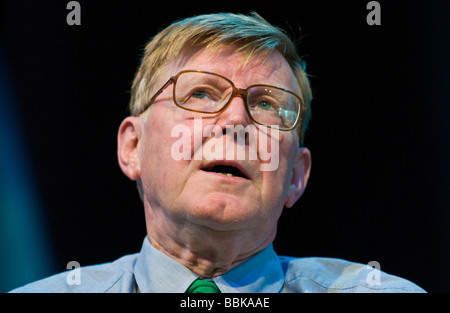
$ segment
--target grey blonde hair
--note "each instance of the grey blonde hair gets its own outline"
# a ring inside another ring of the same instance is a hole
[[[310,84],[304,66],[304,62],[298,54],[294,43],[283,30],[272,25],[253,11],[250,15],[226,13],[210,14],[196,16],[177,21],[164,29],[150,40],[145,47],[143,57],[133,82],[131,90],[131,97],[129,105],[131,115],[137,116],[143,113],[145,106],[153,95],[161,86],[154,86],[166,67],[172,62],[176,61],[190,53],[201,48],[216,49],[226,46],[236,47],[236,52],[243,52],[245,56],[243,62],[245,63],[255,57],[277,51],[282,54],[290,66],[296,78],[300,92],[300,96],[306,105],[303,122],[300,127],[299,132],[304,133],[307,127],[311,114],[311,108],[312,94]]]

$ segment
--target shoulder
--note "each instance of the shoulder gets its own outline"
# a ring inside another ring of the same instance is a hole
[[[383,272],[378,268],[367,265],[334,258],[320,258],[316,257],[308,258],[302,258],[282,257],[281,255],[280,259],[285,275],[285,292],[347,292],[354,293],[358,292],[365,293],[379,292],[398,293],[415,293],[426,292],[415,284],[405,279]]]
[[[29,284],[11,291],[13,293],[94,293],[117,292],[132,292],[134,288],[134,278],[133,273],[134,265],[136,260],[137,254],[133,254],[122,257],[113,262],[96,265],[81,267],[54,275],[38,281]]]

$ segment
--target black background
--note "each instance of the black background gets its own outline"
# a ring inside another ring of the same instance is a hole
[[[66,1],[10,1],[2,2],[1,29],[10,78],[36,181],[36,187],[43,203],[43,214],[50,236],[56,266],[54,273],[64,270],[68,261],[75,260],[85,265],[111,261],[123,255],[139,251],[145,234],[143,209],[134,184],[121,173],[116,156],[116,136],[121,120],[126,117],[130,86],[144,45],[155,33],[175,20],[197,14],[223,11],[245,13],[255,10],[270,22],[291,32],[299,43],[299,52],[306,60],[315,97],[312,106],[313,118],[304,144],[312,151],[312,173],[306,192],[294,208],[287,209],[280,220],[279,233],[274,245],[277,252],[282,255],[335,257],[363,263],[378,261],[382,270],[411,280],[430,292],[450,292],[448,265],[450,261],[449,132],[449,1],[381,1],[381,26],[368,26],[366,1],[225,2],[221,4],[189,1],[181,4],[171,1],[81,1],[81,26],[68,26]]]

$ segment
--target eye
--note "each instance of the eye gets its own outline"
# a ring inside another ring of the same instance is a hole
[[[209,94],[204,90],[196,90],[194,91],[193,91],[191,96],[194,98],[199,99],[206,99],[210,98]]]
[[[261,101],[258,103],[258,107],[264,110],[270,111],[275,110],[274,106],[269,102],[267,101]]]
[[[216,102],[221,101],[224,96],[222,92],[216,88],[209,86],[199,86],[192,88],[192,89],[188,94],[190,101],[197,101],[201,100],[206,101],[214,101]]]

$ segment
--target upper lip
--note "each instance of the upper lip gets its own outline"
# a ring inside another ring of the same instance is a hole
[[[223,160],[215,160],[210,162],[209,162],[201,167],[201,170],[212,171],[214,167],[220,166],[224,166],[233,167],[240,171],[243,176],[247,179],[251,179],[249,171],[248,171],[244,165],[239,162],[235,161]]]

